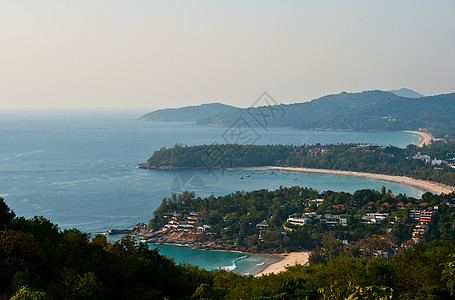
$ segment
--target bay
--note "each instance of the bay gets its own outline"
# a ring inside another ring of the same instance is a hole
[[[237,252],[221,251],[216,251],[196,249],[187,246],[165,245],[150,244],[150,248],[158,248],[161,254],[174,258],[176,263],[183,263],[200,266],[204,267],[207,270],[224,269],[242,275],[253,275],[261,271],[266,266],[279,260],[278,256],[263,254],[250,254]]]
[[[40,214],[63,228],[75,228],[87,232],[99,232],[114,228],[129,228],[138,222],[147,223],[164,197],[186,188],[194,189],[199,196],[222,195],[240,190],[247,191],[264,188],[272,190],[282,186],[298,185],[312,187],[320,191],[328,190],[352,192],[364,188],[380,189],[384,185],[395,193],[404,193],[417,198],[424,192],[414,187],[367,178],[307,173],[295,173],[278,172],[274,174],[257,172],[245,178],[246,171],[219,171],[211,173],[204,171],[171,171],[141,170],[136,168],[137,164],[145,161],[156,150],[179,143],[189,145],[220,143],[226,142],[223,137],[228,128],[204,127],[181,123],[148,122],[136,120],[137,115],[117,113],[76,113],[72,112],[46,113],[2,112],[0,116],[0,194],[17,215],[29,218]],[[308,131],[290,130],[286,128],[255,128],[259,137],[255,144],[287,144],[370,143],[403,147],[410,143],[418,143],[418,137],[413,134],[400,132]],[[233,265],[222,261],[219,266]],[[172,245],[160,251],[171,251]],[[228,262],[233,262],[237,257],[230,257]],[[261,260],[248,264],[262,264]],[[194,183],[181,186],[181,182]]]

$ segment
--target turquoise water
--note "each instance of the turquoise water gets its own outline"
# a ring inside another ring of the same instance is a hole
[[[164,245],[151,244],[150,247],[159,249],[161,254],[175,258],[176,263],[184,263],[202,266],[208,270],[222,269],[245,275],[253,275],[263,270],[265,266],[278,260],[276,256],[263,254],[248,254],[236,252],[220,251],[212,251],[196,249],[186,246]]]
[[[75,227],[85,232],[97,232],[115,228],[129,228],[138,222],[147,222],[164,197],[168,196],[179,187],[175,185],[176,179],[196,179],[182,188],[194,188],[200,196],[212,194],[222,195],[240,190],[247,191],[264,188],[272,190],[282,186],[298,185],[312,187],[321,191],[328,190],[352,192],[362,188],[380,189],[383,184],[395,193],[405,193],[418,198],[423,191],[412,187],[365,178],[305,173],[290,173],[262,174],[258,172],[246,178],[246,172],[232,171],[210,173],[206,172],[139,170],[135,164],[143,162],[162,146],[170,147],[177,143],[192,145],[223,142],[222,136],[225,128],[195,126],[181,123],[164,123],[137,121],[134,115],[110,114],[26,114],[16,113],[0,113],[0,196],[5,198],[8,205],[20,216],[30,217],[42,215],[63,228]],[[412,134],[399,132],[307,131],[289,130],[285,128],[257,129],[259,137],[257,144],[286,144],[343,143],[358,142],[402,146],[418,142],[418,137]],[[249,260],[240,259],[238,268],[242,272],[241,263]],[[218,265],[229,266],[234,264],[222,262]],[[227,260],[231,262],[238,257],[232,257]],[[161,251],[171,251],[169,247]],[[183,253],[181,247],[177,253]],[[240,175],[246,179],[240,180]]]
[[[158,249],[160,254],[172,258],[178,264],[189,264],[199,266],[207,270],[221,269],[231,271],[238,274],[245,275],[253,275],[262,271],[266,266],[279,260],[279,257],[273,255],[263,254],[255,254],[226,251],[215,251],[196,249],[186,245],[151,244],[148,245],[150,249]],[[107,238],[109,242],[115,242],[125,235],[108,235]]]

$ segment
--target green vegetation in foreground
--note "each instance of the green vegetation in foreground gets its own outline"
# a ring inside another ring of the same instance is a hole
[[[210,272],[188,265],[177,265],[171,260],[158,254],[158,250],[149,250],[146,245],[136,243],[128,236],[115,243],[108,243],[104,236],[98,235],[90,240],[87,235],[75,229],[59,230],[56,225],[41,217],[35,217],[31,219],[17,218],[0,198],[0,298],[5,299],[80,299],[306,299],[392,299],[453,299],[455,288],[455,242],[441,240],[413,246],[394,257],[388,259],[376,258],[368,259],[354,258],[342,252],[322,262],[314,262],[308,267],[297,265],[280,274],[258,277],[238,275],[219,270]]]
[[[163,148],[154,152],[143,167],[150,168],[190,168],[213,169],[243,167],[276,166],[287,167],[301,167],[364,172],[390,175],[403,176],[433,181],[455,186],[455,170],[452,166],[455,162],[455,142],[449,142],[437,141],[421,148],[411,145],[404,149],[392,146],[384,147],[354,144],[296,146],[292,145],[243,145],[233,144],[190,146],[175,145],[171,148]],[[430,156],[432,160],[437,159],[442,160],[441,164],[433,165],[421,159],[412,159],[419,153]]]

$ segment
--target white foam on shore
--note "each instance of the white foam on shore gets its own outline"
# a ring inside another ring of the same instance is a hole
[[[219,268],[221,269],[232,272],[234,270],[238,267],[237,266],[235,263],[234,261],[233,265],[229,266],[223,266]]]
[[[248,257],[248,255],[244,255],[238,258],[233,261],[233,265],[229,266],[223,266],[218,269],[221,269],[232,272],[233,271],[236,269],[237,269],[237,265],[236,262],[240,260],[244,259]]]

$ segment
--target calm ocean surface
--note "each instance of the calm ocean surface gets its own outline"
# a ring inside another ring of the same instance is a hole
[[[137,222],[147,223],[163,198],[180,189],[195,188],[198,195],[222,195],[240,190],[246,191],[264,188],[272,190],[282,186],[298,185],[312,187],[320,191],[328,190],[352,192],[362,188],[380,189],[383,185],[394,192],[419,197],[423,191],[413,187],[365,178],[305,173],[290,173],[262,174],[258,172],[242,180],[238,179],[247,172],[233,171],[210,173],[202,171],[161,171],[136,169],[137,164],[145,161],[156,150],[164,146],[170,147],[177,143],[189,145],[223,143],[222,135],[227,128],[203,127],[179,123],[160,123],[135,120],[136,115],[126,114],[54,114],[10,113],[0,112],[0,195],[19,216],[32,217],[36,215],[42,215],[63,228],[75,227],[85,232],[97,232],[115,228],[129,228]],[[281,128],[257,129],[260,139],[255,144],[308,144],[347,143],[354,142],[401,146],[418,142],[418,137],[412,134],[399,132],[299,131]],[[247,255],[229,252],[196,250],[186,247],[160,245],[160,253],[175,257],[177,262],[185,262],[213,269],[221,266],[232,269],[236,266],[236,271],[240,273],[252,273],[264,263],[269,263],[272,258],[262,255]],[[190,179],[193,185],[179,186],[177,178],[184,182]]]

